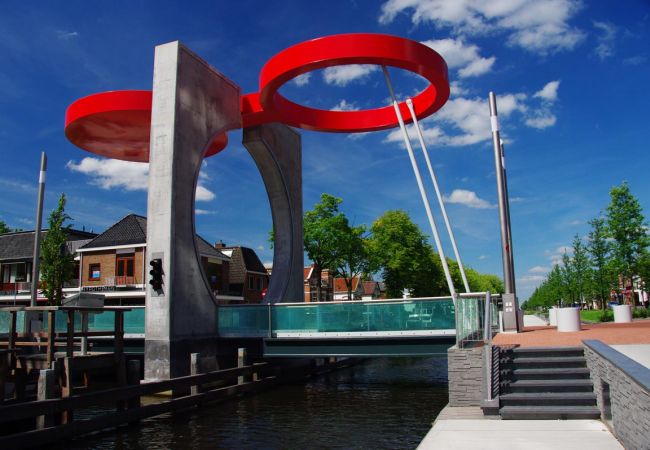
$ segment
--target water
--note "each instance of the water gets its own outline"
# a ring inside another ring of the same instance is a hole
[[[414,449],[430,429],[432,422],[448,400],[446,358],[384,358],[367,360],[355,366],[315,378],[305,383],[280,386],[262,394],[198,409],[163,416],[143,421],[143,426],[118,429],[75,441],[65,448],[126,449],[392,449]]]

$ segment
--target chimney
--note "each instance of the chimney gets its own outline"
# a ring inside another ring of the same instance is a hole
[[[214,247],[217,249],[222,249],[226,247],[225,243],[221,240],[220,240],[214,244]]]

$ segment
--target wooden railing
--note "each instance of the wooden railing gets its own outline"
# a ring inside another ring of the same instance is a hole
[[[243,366],[240,359],[240,367],[214,371],[165,380],[133,385],[58,398],[0,406],[0,429],[7,429],[6,424],[20,420],[33,419],[40,425],[40,429],[0,436],[0,448],[24,448],[38,446],[109,428],[205,403],[227,399],[233,396],[253,391],[275,383],[275,376],[262,377],[261,373],[266,369],[267,363],[259,363]],[[73,411],[96,406],[109,404],[104,414],[83,420],[71,420]],[[165,393],[172,392],[171,398],[153,404],[141,405],[141,397]],[[134,366],[139,370],[139,361],[128,361]],[[64,423],[54,425],[53,423],[59,416]],[[129,372],[134,373],[133,366]]]

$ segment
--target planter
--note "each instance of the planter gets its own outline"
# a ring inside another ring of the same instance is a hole
[[[551,326],[557,326],[557,308],[553,307],[549,309],[549,322]]]
[[[562,332],[573,332],[580,331],[581,329],[579,310],[578,308],[570,307],[568,308],[562,308],[556,309],[557,327],[557,331]]]
[[[632,310],[630,305],[615,305],[612,307],[614,314],[614,323],[628,323],[632,322]]]

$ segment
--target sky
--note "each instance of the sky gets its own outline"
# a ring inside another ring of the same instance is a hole
[[[646,212],[650,211],[650,88],[650,3],[646,1],[503,0],[273,1],[156,1],[12,1],[4,2],[0,22],[0,218],[13,228],[34,229],[40,152],[48,152],[45,218],[65,191],[74,227],[100,232],[129,213],[146,214],[147,164],[102,159],[72,145],[64,136],[64,115],[68,104],[91,93],[124,89],[151,89],[154,46],[178,39],[241,87],[242,93],[258,92],[258,74],[267,60],[289,46],[321,36],[359,32],[386,33],[422,42],[440,53],[448,63],[452,94],[444,107],[420,123],[465,266],[502,276],[495,171],[487,100],[489,91],[495,91],[506,155],[517,289],[520,300],[525,300],[569,247],[574,235],[587,235],[590,221],[607,207],[610,189],[626,180]],[[343,199],[342,209],[354,224],[369,224],[389,209],[405,209],[428,236],[430,228],[400,132],[396,129],[362,134],[342,134],[302,131],[304,210],[311,209],[324,191]],[[227,149],[206,160],[201,173],[196,205],[196,231],[209,241],[253,247],[265,263],[273,260],[267,234],[272,227],[269,204],[258,170],[242,145],[240,130],[230,132]],[[312,72],[285,84],[280,91],[294,101],[317,108],[347,110],[372,108],[389,104],[389,93],[377,66],[342,66]],[[426,81],[410,73],[390,69],[398,97],[411,96],[426,87]],[[410,132],[421,169],[426,175],[426,167],[414,133]],[[436,204],[432,205],[439,228],[444,224]],[[446,254],[453,255],[448,238],[442,236]],[[435,201],[433,187],[424,177],[430,198]]]

